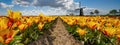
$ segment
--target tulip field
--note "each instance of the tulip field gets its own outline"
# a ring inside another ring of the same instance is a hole
[[[52,23],[51,20],[52,21],[53,19],[54,21],[56,17],[54,16],[44,16],[41,12],[39,16],[21,16],[21,13],[19,12],[12,12],[12,10],[8,10],[8,15],[6,16],[1,16],[0,19],[0,43],[1,43],[0,45],[2,45],[2,44],[5,45],[25,45],[32,41],[36,40],[39,36],[43,34],[44,33],[40,30],[46,29],[46,30],[51,27],[49,26],[53,24]],[[51,22],[50,24],[49,22],[50,22]],[[46,28],[43,28],[44,27]]]
[[[114,18],[111,18],[107,16],[102,17],[104,16],[99,17],[101,16],[90,16],[92,17],[88,16],[89,17],[85,16],[82,16],[78,17],[80,16],[76,17],[68,16],[64,16],[60,18],[63,20],[64,24],[65,25],[67,30],[72,34],[73,34],[74,37],[79,40],[84,42],[84,45],[120,45],[119,42],[120,44],[119,40],[120,42],[120,19],[118,17]]]
[[[0,16],[0,45],[28,45],[28,43],[29,43],[36,40],[41,37],[43,36],[44,32],[44,30],[48,30],[47,31],[51,28],[52,28],[53,25],[55,25],[55,21],[59,18],[61,19],[66,29],[75,39],[81,41],[79,42],[83,42],[83,45],[120,45],[120,20],[120,16],[114,16],[114,19],[113,17],[105,16],[46,16],[42,13],[39,14],[39,16],[22,16],[21,12],[18,11],[14,12],[12,10],[8,10],[8,14],[5,16]]]

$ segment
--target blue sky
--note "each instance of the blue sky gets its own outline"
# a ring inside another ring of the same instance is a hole
[[[106,9],[120,9],[120,0],[75,0],[75,2],[81,1],[82,5],[82,6],[86,6],[95,8]]]
[[[100,14],[106,14],[110,11],[108,10],[117,9],[117,10],[120,9],[120,2],[119,4],[120,0],[50,0],[52,1],[46,0],[0,0],[0,15],[6,15],[7,13],[7,9],[12,9],[14,11],[21,11],[23,15],[37,15],[41,12],[45,14],[46,15],[63,15],[71,13],[75,12],[73,13],[78,14],[78,11],[75,11],[73,10],[79,8],[79,3],[77,2],[81,2],[81,6],[83,7],[87,7],[84,9],[84,14],[87,15],[90,13],[88,12],[95,11],[93,10],[98,9],[100,12]]]

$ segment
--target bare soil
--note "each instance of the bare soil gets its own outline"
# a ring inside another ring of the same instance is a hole
[[[28,45],[82,45],[79,41],[74,39],[74,37],[70,34],[69,33],[65,28],[65,26],[63,24],[61,19],[59,18],[58,18],[55,25],[53,25],[51,29],[44,31],[45,33],[41,38],[36,41],[33,42]]]

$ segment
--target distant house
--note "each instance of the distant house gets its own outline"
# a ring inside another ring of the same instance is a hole
[[[116,12],[115,14],[108,14],[111,15],[120,15],[120,12]]]
[[[120,12],[117,12],[116,15],[120,15]]]

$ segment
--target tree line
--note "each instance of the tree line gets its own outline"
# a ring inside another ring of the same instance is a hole
[[[105,15],[120,15],[120,8],[118,12],[116,9],[111,9],[113,10],[110,10],[108,14]],[[90,15],[99,15],[100,11],[96,9],[96,10],[90,12]]]

